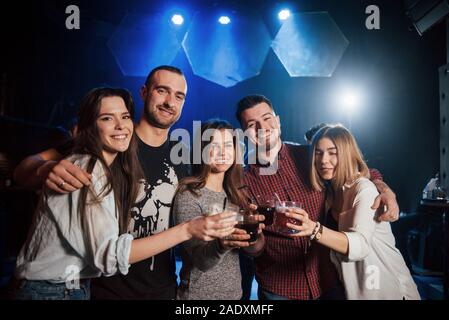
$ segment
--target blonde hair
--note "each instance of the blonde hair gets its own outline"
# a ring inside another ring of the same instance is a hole
[[[330,139],[334,144],[337,149],[337,156],[338,162],[335,170],[335,174],[331,182],[333,189],[336,190],[340,188],[347,183],[351,183],[360,176],[370,178],[369,170],[364,160],[361,152],[353,135],[342,125],[339,124],[335,125],[328,125],[319,130],[314,136],[312,142],[311,166],[310,175],[311,183],[314,189],[320,191],[325,190],[325,183],[319,174],[315,164],[316,156],[315,158],[316,146],[321,139],[326,138]]]

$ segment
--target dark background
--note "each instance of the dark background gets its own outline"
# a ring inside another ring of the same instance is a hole
[[[319,122],[341,122],[346,125],[348,120],[336,107],[335,91],[339,84],[347,82],[363,86],[365,93],[364,106],[352,115],[352,130],[371,167],[379,169],[387,182],[397,194],[401,210],[405,212],[415,212],[424,185],[439,169],[439,113],[438,68],[446,63],[446,33],[444,23],[440,23],[420,37],[405,14],[403,2],[399,0],[379,1],[334,0],[322,1],[290,1],[290,8],[303,12],[314,11],[328,11],[350,43],[332,77],[326,78],[291,78],[271,49],[259,75],[244,81],[231,88],[225,88],[194,75],[182,49],[173,63],[185,72],[188,83],[188,94],[181,119],[175,127],[192,128],[192,121],[220,117],[230,120],[237,126],[234,116],[236,101],[249,93],[261,93],[270,98],[281,118],[283,139],[303,143],[303,134],[310,127]],[[14,4],[4,2],[0,3],[1,21],[1,97],[2,115],[44,126],[62,126],[75,114],[80,98],[91,88],[103,85],[126,87],[134,94],[138,107],[142,106],[137,93],[145,78],[123,76],[106,43],[109,35],[127,13],[153,14],[166,12],[174,4],[182,5],[189,12],[212,7],[228,6],[237,11],[252,7],[262,14],[272,36],[276,34],[276,24],[272,17],[277,1],[266,1],[103,1],[31,1]],[[24,134],[18,131],[1,137],[3,147],[13,148],[15,162],[52,144],[52,139],[46,142],[36,141],[38,134]],[[65,26],[65,7],[70,4],[77,4],[81,12],[81,30],[67,30]],[[381,30],[366,30],[365,25],[365,8],[372,3],[380,7]]]

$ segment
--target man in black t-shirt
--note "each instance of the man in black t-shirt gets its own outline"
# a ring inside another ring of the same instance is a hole
[[[148,76],[146,81],[141,90],[141,97],[144,102],[142,117],[136,128],[136,133],[138,137],[138,154],[146,179],[142,193],[138,197],[136,205],[132,210],[129,231],[135,238],[139,238],[158,233],[167,229],[172,226],[172,218],[170,214],[171,203],[174,196],[178,181],[187,174],[185,165],[174,165],[170,158],[170,152],[173,145],[168,138],[169,129],[180,117],[187,90],[187,83],[181,71],[176,68],[164,66],[153,70]],[[110,278],[100,278],[92,280],[92,298],[97,299],[175,299],[177,286],[173,250],[168,250],[153,257],[135,264],[131,266],[127,275],[117,275]]]
[[[136,133],[138,137],[138,155],[145,174],[142,191],[131,213],[131,220],[128,231],[137,238],[153,235],[170,228],[173,224],[173,218],[170,211],[172,201],[178,181],[189,172],[186,164],[174,164],[170,158],[170,151],[177,142],[171,142],[168,138],[169,129],[180,118],[187,90],[187,83],[181,70],[170,66],[160,66],[151,71],[140,91],[144,106],[141,119],[136,127]],[[132,265],[127,275],[119,275],[99,278],[92,281],[92,298],[97,299],[175,299],[177,286],[173,250],[168,250],[155,256]],[[36,189],[44,180],[46,186],[57,192],[65,193],[74,191],[89,184],[91,176],[66,160],[59,161],[70,148],[69,144],[57,149],[51,149],[26,159],[16,168],[15,179],[19,184]]]
[[[178,181],[189,173],[186,165],[174,165],[170,160],[170,150],[176,144],[168,140],[158,147],[153,147],[146,144],[139,137],[138,144],[138,155],[146,177],[142,194],[138,198],[135,206],[132,210],[129,231],[136,238],[140,238],[166,230],[173,225],[173,218],[170,214],[171,204]],[[173,248],[143,261],[131,265],[128,275],[119,274],[111,277],[96,278],[92,280],[91,293],[93,299],[175,299],[177,286],[175,268],[175,261]]]

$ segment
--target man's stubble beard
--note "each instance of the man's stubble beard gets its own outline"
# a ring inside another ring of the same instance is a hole
[[[145,105],[144,108],[144,116],[147,122],[151,125],[157,128],[164,129],[168,129],[175,123],[176,123],[179,117],[174,119],[174,120],[167,124],[163,123],[162,123],[158,120],[156,115],[156,111],[153,112],[148,109],[150,108]],[[160,106],[156,106],[157,109]]]
[[[278,128],[279,131],[277,135],[276,140],[272,141],[271,140],[271,135],[265,139],[266,140],[262,143],[258,143],[257,146],[259,148],[266,151],[268,155],[269,154],[270,154],[272,150],[276,148],[279,144],[281,144],[280,134],[281,134],[280,130]]]

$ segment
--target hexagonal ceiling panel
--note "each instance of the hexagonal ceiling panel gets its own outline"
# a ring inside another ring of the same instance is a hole
[[[230,87],[242,81],[259,74],[270,47],[271,39],[267,29],[261,18],[257,13],[245,15],[230,16],[230,24],[222,24],[218,23],[219,16],[205,11],[196,14],[184,38],[182,44],[194,74],[225,87]]]
[[[327,12],[315,12],[313,13],[298,13],[293,15],[284,22],[272,43],[272,47],[275,53],[291,77],[330,77],[333,73],[349,43],[349,42],[334,21]]]
[[[162,65],[171,64],[175,58],[181,46],[181,42],[177,37],[175,30],[167,19],[160,15],[152,16],[128,14],[116,29],[107,43],[115,58],[123,74],[127,76],[146,76],[155,66]]]

